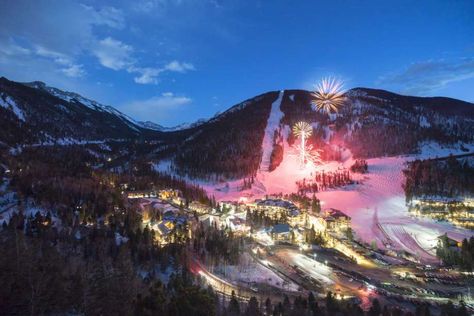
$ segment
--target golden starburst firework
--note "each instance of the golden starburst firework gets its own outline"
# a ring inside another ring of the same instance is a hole
[[[312,133],[312,129],[311,125],[305,122],[297,122],[293,127],[293,134],[297,137],[308,138]]]
[[[313,99],[312,103],[315,110],[326,112],[328,115],[332,112],[338,112],[339,107],[344,103],[345,99],[342,80],[340,81],[334,78],[324,78],[317,86],[315,91],[312,94]]]

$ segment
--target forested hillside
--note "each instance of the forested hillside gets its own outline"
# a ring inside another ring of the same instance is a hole
[[[51,142],[49,143],[73,141],[94,141],[108,139],[160,138],[161,132],[143,128],[130,121],[121,113],[110,107],[103,106],[74,94],[70,95],[55,93],[44,89],[44,83],[26,84],[14,82],[2,77],[0,81],[0,120],[5,127],[0,132],[1,141],[11,146],[25,144]]]
[[[233,107],[199,127],[177,150],[175,161],[178,173],[187,173],[194,177],[209,178],[216,176],[225,178],[234,177],[243,177],[254,174],[259,166],[262,154],[261,145],[266,124],[269,115],[271,104],[278,96],[278,92],[270,92],[244,102]]]
[[[111,107],[103,105],[71,92],[65,92],[38,82],[23,84],[0,78],[0,119],[2,126],[0,133],[0,144],[8,148],[15,148],[43,144],[105,144],[111,148],[110,155],[114,156],[114,167],[121,168],[126,167],[130,160],[141,159],[157,164],[164,160],[169,161],[172,173],[202,179],[221,179],[252,178],[259,169],[263,151],[262,144],[273,102],[277,100],[278,92],[269,92],[247,100],[210,119],[180,130],[162,130],[156,125],[139,123]],[[474,142],[474,104],[447,98],[424,98],[404,96],[381,90],[357,88],[346,92],[346,101],[337,114],[329,115],[314,111],[311,106],[311,92],[303,90],[285,90],[279,109],[283,115],[274,133],[269,170],[275,170],[284,158],[284,141],[293,146],[295,139],[290,131],[293,124],[299,121],[306,121],[312,125],[314,131],[307,142],[321,151],[321,158],[326,161],[341,159],[341,149],[348,148],[355,158],[364,158],[417,153],[424,143],[433,142],[455,146]]]
[[[474,160],[472,158],[457,158],[452,156],[446,159],[438,159],[416,160],[408,164],[408,168],[404,170],[405,180],[404,188],[407,200],[409,201],[415,198],[425,197],[450,198],[456,198],[461,199],[465,197],[470,197],[474,196]]]

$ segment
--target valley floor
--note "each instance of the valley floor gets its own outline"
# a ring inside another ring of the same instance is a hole
[[[323,208],[333,208],[340,209],[352,218],[352,228],[360,239],[368,243],[375,241],[378,247],[387,249],[404,250],[418,258],[425,263],[436,263],[435,249],[437,237],[445,233],[451,237],[458,240],[474,235],[470,230],[456,227],[449,223],[436,221],[432,219],[415,217],[410,214],[405,203],[405,196],[402,186],[404,179],[402,171],[405,167],[406,162],[416,159],[432,158],[466,153],[458,149],[450,148],[443,148],[436,144],[425,144],[422,148],[422,154],[416,155],[368,159],[369,172],[357,178],[361,183],[337,189],[317,193],[316,196],[321,200]],[[241,184],[240,180],[216,184],[199,182],[209,194],[214,196],[221,201],[225,200],[254,199],[277,193],[287,194],[297,192],[296,181],[313,176],[315,171],[324,171],[328,172],[350,167],[353,162],[350,152],[346,150],[343,154],[343,163],[333,162],[319,166],[310,166],[303,169],[298,167],[298,157],[285,142],[285,157],[280,166],[272,172],[260,171],[252,188],[248,190],[240,190]],[[468,149],[474,150],[474,146]]]

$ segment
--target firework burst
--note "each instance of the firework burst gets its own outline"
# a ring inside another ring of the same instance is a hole
[[[314,110],[326,112],[328,115],[332,112],[338,112],[339,107],[344,103],[345,99],[343,85],[342,81],[340,81],[334,78],[324,78],[317,86],[315,91],[312,94],[313,100],[312,102]]]
[[[305,138],[305,139],[312,135],[312,129],[311,125],[305,122],[297,122],[293,127],[293,134],[297,137]]]
[[[299,157],[301,166],[304,167],[307,162],[311,161],[314,163],[320,162],[320,152],[313,150],[313,146],[309,144],[308,146],[306,143],[306,139],[312,135],[312,129],[311,125],[305,122],[297,122],[293,127],[293,135],[300,138],[300,144],[297,145],[296,148],[299,153]]]

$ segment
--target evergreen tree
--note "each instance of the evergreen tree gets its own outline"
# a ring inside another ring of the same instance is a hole
[[[257,297],[252,296],[249,301],[248,304],[247,308],[246,313],[247,316],[256,316],[260,314],[259,311],[258,302],[256,298]]]
[[[238,316],[240,313],[240,307],[235,295],[235,293],[236,292],[232,291],[231,298],[229,304],[228,311],[229,315],[234,316]]]

